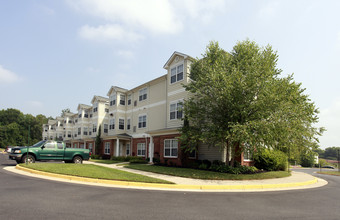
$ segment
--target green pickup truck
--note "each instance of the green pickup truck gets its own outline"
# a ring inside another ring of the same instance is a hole
[[[9,155],[9,159],[16,160],[17,163],[25,163],[26,161],[29,163],[35,163],[35,161],[39,161],[56,160],[76,163],[81,163],[85,160],[89,160],[90,154],[89,149],[71,148],[67,148],[64,142],[60,141],[53,141],[47,140],[49,141],[41,141],[29,147],[16,147],[12,148]]]

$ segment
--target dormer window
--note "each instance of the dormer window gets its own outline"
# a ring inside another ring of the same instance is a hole
[[[171,84],[179,81],[183,80],[183,64],[180,65],[175,67],[171,69]]]

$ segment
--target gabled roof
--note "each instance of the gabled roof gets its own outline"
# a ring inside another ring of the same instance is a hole
[[[108,91],[107,96],[111,96],[110,95],[113,91],[118,92],[125,93],[129,90],[116,86],[111,86],[110,90]]]
[[[80,109],[88,109],[92,108],[92,106],[84,104],[79,104],[77,108],[78,112],[79,110]]]
[[[99,96],[94,96],[91,102],[92,104],[96,101],[101,102],[109,102],[109,99],[105,97]]]
[[[193,60],[195,59],[190,56],[176,51],[175,51],[164,65],[163,68],[166,69],[169,67],[170,63],[172,63],[176,56],[180,56],[184,58],[185,59],[189,59]]]

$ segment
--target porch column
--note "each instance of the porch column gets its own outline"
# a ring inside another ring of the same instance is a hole
[[[153,138],[154,137],[150,136],[149,151],[149,162],[152,163],[153,163],[154,148]]]
[[[117,136],[116,145],[115,156],[117,156],[118,158],[119,154],[119,139]]]

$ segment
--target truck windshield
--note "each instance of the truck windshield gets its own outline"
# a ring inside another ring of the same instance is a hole
[[[44,141],[41,141],[33,145],[32,147],[39,147],[43,145],[46,141],[42,140]]]

